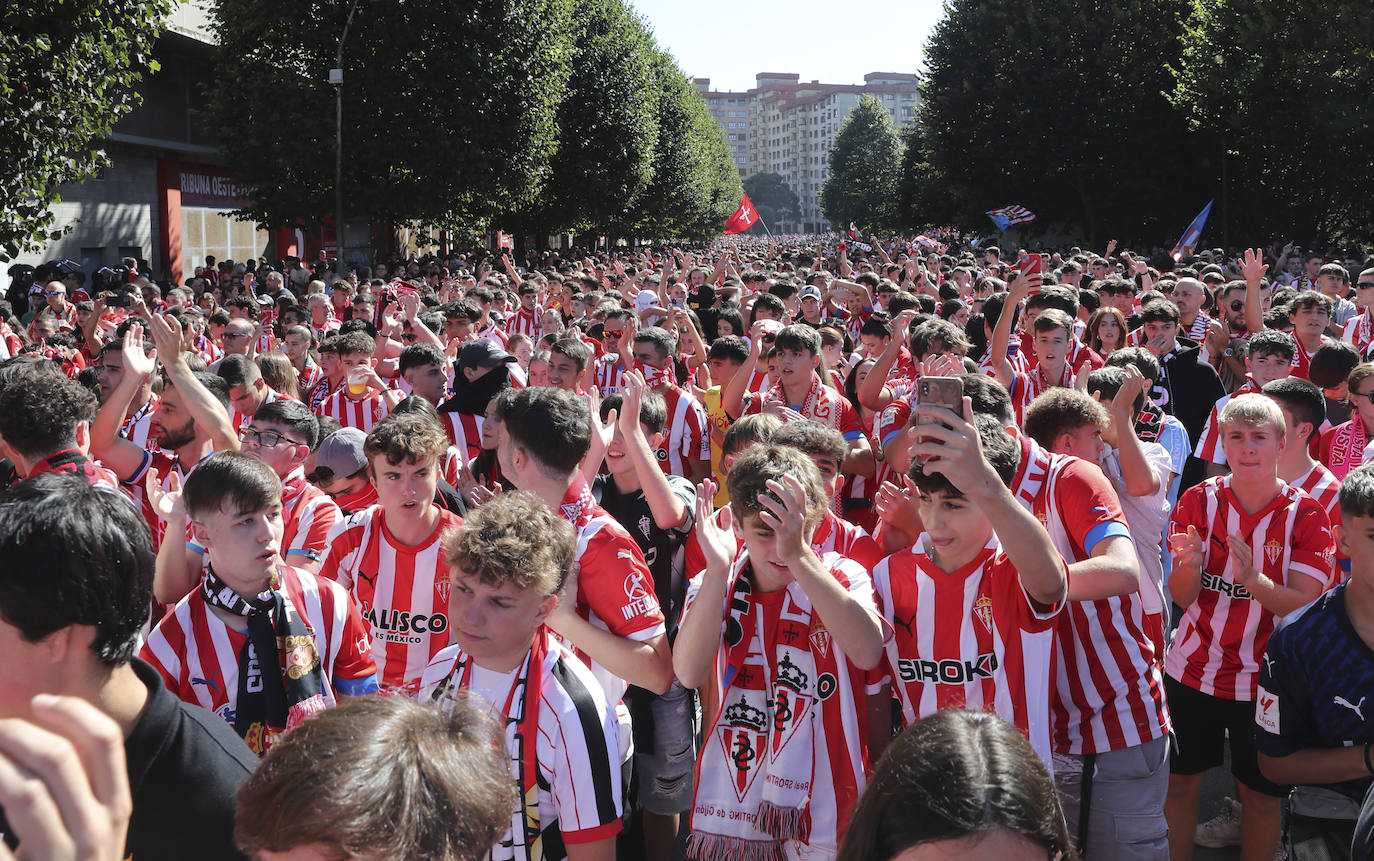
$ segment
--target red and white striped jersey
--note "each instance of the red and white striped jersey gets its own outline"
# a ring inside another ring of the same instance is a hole
[[[618,354],[608,354],[596,360],[593,377],[594,383],[602,396],[617,393],[623,385],[623,376],[627,369],[620,361]]]
[[[298,392],[309,393],[316,387],[323,378],[323,371],[315,361],[307,356],[305,366],[297,371],[298,385]]]
[[[315,411],[317,415],[334,417],[344,427],[356,428],[366,433],[370,432],[374,425],[389,414],[390,408],[387,402],[378,391],[372,390],[361,400],[354,400],[348,397],[346,389],[342,389],[325,399]]]
[[[452,444],[470,460],[481,451],[480,436],[485,417],[469,413],[453,412],[439,413],[440,422]]]
[[[342,378],[336,386],[321,372],[319,379],[313,387],[309,390],[302,389],[303,392],[307,392],[307,406],[319,416],[321,404],[332,395],[343,390],[346,381]]]
[[[125,421],[120,430],[120,436],[138,446],[147,450],[152,450],[158,447],[149,437],[152,418],[157,409],[160,399],[156,394],[152,394],[146,404],[126,417]]]
[[[871,571],[884,555],[881,548],[863,527],[839,517],[828,509],[812,536],[811,547],[818,554],[835,553],[860,563],[865,569]]]
[[[1055,629],[1056,683],[1051,707],[1055,752],[1074,754],[1096,753],[1136,746],[1166,734],[1171,727],[1163,692],[1163,679],[1146,622],[1144,601],[1138,592],[1089,601],[1070,601]],[[1058,552],[1069,564],[1090,558],[1096,544],[1112,536],[1130,536],[1115,490],[1100,468],[1076,458],[1050,454],[1022,435],[1022,461],[1013,493],[1045,526]]]
[[[1212,410],[1194,449],[1194,456],[1203,461],[1226,466],[1227,460],[1221,445],[1219,418],[1221,410],[1237,395],[1260,392],[1260,387],[1256,385],[1253,379],[1247,378],[1246,382],[1234,392],[1219,399]]]
[[[476,332],[474,336],[474,340],[481,339],[488,339],[494,342],[504,350],[508,342],[508,333],[503,331],[497,324],[493,323],[487,327]]]
[[[170,481],[172,472],[177,473],[182,485],[197,465],[214,452],[209,452],[189,470],[183,470],[180,462],[175,456],[160,449],[146,451],[140,465],[123,485],[140,508],[152,534],[155,549],[159,548],[166,532],[166,523],[157,514],[143,486],[145,477],[149,469],[156,469],[163,492],[170,492],[172,488]],[[186,539],[191,540],[192,528],[188,522],[186,530]]]
[[[240,653],[248,638],[247,631],[230,627],[209,608],[199,587],[181,599],[155,627],[142,647],[140,656],[158,670],[169,690],[184,701],[209,709],[232,725],[236,716]],[[346,683],[366,680],[377,674],[367,633],[354,602],[341,586],[290,566],[280,566],[283,595],[313,632],[325,680],[324,696],[327,706],[335,705],[335,688],[344,693],[354,693]]]
[[[542,310],[537,307],[529,312],[522,307],[512,314],[508,316],[505,322],[507,335],[523,334],[537,342],[541,335]]]
[[[1049,380],[1039,366],[1032,367],[1029,372],[1016,374],[1009,391],[1017,425],[1023,425],[1026,411],[1030,404],[1040,395],[1054,387],[1072,388],[1074,384],[1074,367],[1066,362],[1062,376],[1059,380]]]
[[[643,643],[667,632],[665,620],[657,599],[653,578],[640,548],[625,528],[595,502],[585,480],[578,474],[556,512],[571,522],[576,532],[576,564],[578,569],[576,612],[595,626],[622,638]],[[623,697],[628,683],[579,651],[579,656],[590,666],[610,701],[617,702]]]
[[[322,558],[327,547],[329,532],[343,516],[339,506],[325,492],[306,481],[304,466],[299,466],[283,479],[283,514],[284,532],[281,544],[283,558],[290,564],[297,564],[303,561],[316,562]]]
[[[1297,577],[1308,577],[1326,585],[1334,562],[1333,538],[1323,507],[1299,488],[1286,484],[1268,505],[1252,514],[1245,511],[1231,489],[1231,476],[1220,476],[1186,490],[1172,513],[1170,534],[1185,533],[1190,525],[1196,528],[1204,543],[1201,589],[1196,600],[1186,608],[1165,661],[1165,671],[1176,680],[1203,693],[1227,700],[1254,701],[1261,659],[1276,620],[1235,578],[1226,537],[1236,535],[1248,540],[1255,565],[1278,585],[1292,585]]]
[[[667,384],[654,389],[664,397],[667,411],[663,443],[655,452],[657,463],[665,474],[690,477],[687,460],[710,461],[710,428],[705,409],[695,397],[685,390],[675,385]]]
[[[1344,326],[1342,340],[1353,345],[1363,358],[1371,344],[1374,343],[1374,309],[1367,309],[1350,318]]]
[[[1045,607],[1030,599],[995,536],[973,561],[954,572],[945,573],[926,555],[924,534],[914,546],[883,559],[873,571],[873,585],[879,609],[895,633],[885,644],[886,658],[905,726],[945,708],[982,709],[996,714],[1018,727],[1046,763],[1051,761],[1050,701],[1053,684],[1051,674],[1055,620],[1064,605]]]
[[[1339,501],[1340,480],[1328,469],[1318,462],[1307,474],[1292,484],[1307,493],[1326,511],[1329,523],[1333,528],[1342,523]],[[1340,583],[1343,576],[1338,565],[1347,558],[1337,549],[1334,556],[1337,564],[1333,566],[1327,588],[1331,588]]]
[[[432,533],[417,545],[403,545],[394,539],[386,526],[383,508],[378,504],[345,518],[333,528],[319,575],[339,582],[353,594],[371,631],[373,650],[382,689],[413,696],[425,667],[441,649],[449,644],[448,602],[450,591],[449,569],[441,552],[440,537],[448,527],[462,525],[461,517],[440,508],[438,522]]]
[[[584,843],[612,837],[620,831],[623,802],[619,763],[622,727],[618,723],[614,701],[609,701],[588,668],[547,629],[541,628],[535,636],[547,638],[542,666],[529,670],[537,674],[538,703],[523,702],[525,691],[519,691],[505,714],[501,700],[519,681],[520,668],[508,675],[475,667],[457,644],[447,647],[437,655],[424,672],[416,699],[425,703],[435,702],[442,710],[452,708],[463,691],[471,695],[462,699],[482,705],[506,728],[504,736],[514,775],[518,775],[525,755],[516,729],[525,709],[536,708],[538,733],[534,752],[538,769],[538,807],[541,830],[545,837],[546,859],[561,859],[566,855],[551,851],[551,835],[560,835],[563,843]],[[511,849],[512,833],[508,831],[487,856],[493,861],[519,858]],[[460,690],[455,683],[459,661],[464,662],[470,682]],[[522,820],[523,807],[512,817],[512,829]],[[481,682],[488,676],[496,684],[485,691]]]

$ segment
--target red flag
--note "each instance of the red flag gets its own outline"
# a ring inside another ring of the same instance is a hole
[[[759,214],[748,197],[746,192],[738,209],[729,219],[724,229],[724,234],[736,234],[745,232],[759,220]]]
[[[498,249],[508,249],[513,250],[514,246],[513,239],[513,235],[498,231],[497,234],[497,243]]]

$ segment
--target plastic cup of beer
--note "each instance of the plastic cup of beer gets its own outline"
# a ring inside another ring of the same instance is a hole
[[[368,386],[368,377],[367,368],[360,366],[349,368],[347,375],[347,390],[350,395],[360,397],[366,394]]]

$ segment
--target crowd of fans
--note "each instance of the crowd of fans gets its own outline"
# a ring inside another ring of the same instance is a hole
[[[350,267],[331,261],[209,261],[181,286],[152,282],[137,259],[87,275],[70,262],[15,268],[0,313],[0,636],[8,658],[0,726],[0,832],[29,857],[646,859],[997,858],[1188,859],[1195,846],[1239,845],[1245,859],[1365,857],[1374,843],[1374,808],[1361,815],[1374,771],[1374,379],[1374,259],[1278,248],[1167,257],[1069,249],[1041,254],[979,246],[947,238],[734,240],[709,248],[643,247],[493,255],[479,250]],[[1220,817],[1198,824],[1204,777],[1227,762],[1236,786]]]

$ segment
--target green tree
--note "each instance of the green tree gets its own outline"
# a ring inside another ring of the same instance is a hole
[[[656,48],[652,53],[659,134],[652,181],[635,202],[620,233],[659,238],[692,238],[718,234],[739,202],[741,191],[737,170],[720,126],[711,116],[701,96],[670,55]]]
[[[1084,233],[1096,245],[1104,233],[1130,240],[1173,239],[1217,187],[1218,165],[1164,96],[1175,84],[1162,62],[1180,53],[1181,18],[1193,0],[952,0],[927,45],[918,119],[921,153],[908,161],[903,199],[924,208],[932,219],[987,230],[984,211],[1003,204],[1023,204],[1040,215],[1040,224],[1055,223]]]
[[[60,201],[59,185],[91,178],[110,163],[99,142],[141,99],[134,89],[145,73],[158,70],[150,52],[174,4],[167,0],[9,0],[0,14],[0,187],[6,190],[0,206],[0,261],[9,261],[24,252],[39,250],[49,241],[58,239],[72,228],[53,229],[52,205]]]
[[[761,218],[771,229],[795,219],[799,212],[800,206],[798,196],[785,181],[781,175],[776,173],[759,173],[745,178],[742,182],[743,191],[749,195]],[[763,225],[756,224],[748,232],[755,233],[765,233]]]
[[[652,179],[658,132],[651,51],[654,43],[644,26],[623,0],[579,0],[575,14],[574,61],[565,96],[557,112],[558,148],[549,180],[534,212],[525,216],[536,233],[583,232],[623,221],[632,203]]]
[[[1196,0],[1186,21],[1182,53],[1175,65],[1177,83],[1172,99],[1217,154],[1227,156],[1229,208],[1240,242],[1268,242],[1284,237],[1308,243],[1368,240],[1374,215],[1374,106],[1368,95],[1374,87],[1374,24],[1367,1],[1340,0],[1318,3],[1305,0]]]
[[[556,114],[570,74],[572,0],[439,0],[423,3],[394,0],[360,0],[348,34],[344,65],[344,184],[347,215],[363,214],[397,222],[467,230],[482,229],[498,214],[533,204],[547,179],[557,142]],[[327,78],[349,10],[347,3],[327,3],[304,15],[299,5],[257,0],[217,0],[213,15],[222,42],[209,112],[223,132],[219,142],[255,204],[240,214],[268,225],[314,222],[334,208],[334,124],[328,107],[335,99]]]
[[[853,222],[867,232],[889,229],[893,223],[900,158],[900,141],[887,111],[879,100],[866,94],[845,120],[830,151],[828,173],[820,192],[822,213],[833,226],[840,227]]]

